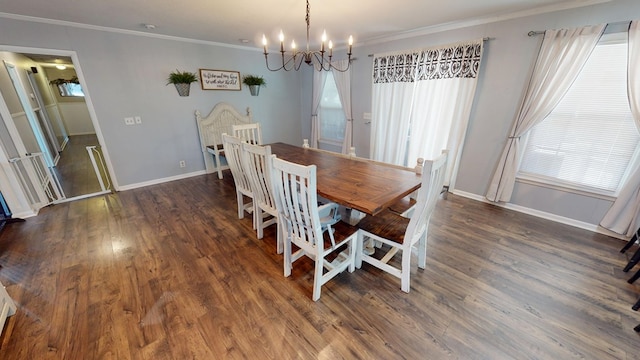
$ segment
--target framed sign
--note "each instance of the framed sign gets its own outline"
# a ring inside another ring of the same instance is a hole
[[[200,69],[201,86],[203,90],[233,90],[237,91],[241,90],[240,72],[234,71],[215,70],[205,69]]]

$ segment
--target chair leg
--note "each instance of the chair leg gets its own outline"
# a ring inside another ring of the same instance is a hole
[[[244,217],[244,209],[243,194],[238,191],[237,192],[237,199],[238,213],[238,217],[239,219],[243,219]]]
[[[630,284],[634,283],[639,277],[640,279],[640,268],[627,282]]]
[[[357,234],[357,238],[355,246],[355,267],[359,269],[361,268],[362,264],[362,256],[363,246],[364,236],[362,232],[362,230],[358,230]]]
[[[620,251],[621,253],[625,253],[637,240],[638,238],[638,234],[640,231],[640,227],[633,236],[627,243]]]
[[[291,275],[292,267],[292,247],[291,242],[289,236],[287,236],[287,237],[284,241],[284,276],[287,277]]]
[[[640,248],[638,248],[627,264],[623,270],[625,272],[627,272],[637,264],[640,260]]]
[[[427,241],[427,236],[428,228],[427,229],[419,240],[418,243],[418,267],[425,270],[426,264]]]
[[[639,298],[636,303],[632,306],[632,310],[637,311],[638,311],[639,308],[640,310],[640,298]]]
[[[279,218],[277,219],[276,220],[277,240],[277,254],[282,254],[284,249],[283,250],[284,244],[284,240],[283,235],[284,237],[283,230],[283,223],[282,225]]]
[[[220,158],[218,154],[216,153],[214,157],[215,159],[215,167],[217,171],[219,180],[220,179],[223,179],[222,171],[221,166]]]
[[[638,325],[634,328],[634,331],[639,332],[640,332],[640,324]]]
[[[355,237],[350,240],[348,245],[349,257],[347,261],[349,261],[349,265],[348,270],[351,273],[355,271],[355,257],[357,245],[357,234]]]
[[[254,209],[255,216],[256,222],[257,238],[261,240],[264,236],[264,216],[265,214],[257,205]]]
[[[402,250],[402,265],[401,276],[401,290],[409,294],[410,288],[410,275],[411,247]]]
[[[324,268],[323,263],[324,259],[318,255],[315,262],[313,293],[312,300],[315,301],[319,300],[321,295],[322,277]]]

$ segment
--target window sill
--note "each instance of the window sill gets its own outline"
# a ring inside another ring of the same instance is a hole
[[[516,178],[516,182],[551,189],[567,193],[575,194],[589,197],[599,199],[610,201],[614,202],[617,198],[616,195],[611,194],[583,189],[574,188],[557,183],[552,183],[539,178],[531,177],[525,175],[519,174]]]

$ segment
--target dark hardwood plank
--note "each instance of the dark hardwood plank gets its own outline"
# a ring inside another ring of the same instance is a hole
[[[256,239],[250,218],[237,219],[234,188],[230,173],[221,180],[212,174],[49,207],[22,223],[8,224],[0,234],[0,280],[18,305],[18,312],[8,320],[0,341],[1,359],[244,359],[248,358],[413,359],[639,359],[639,338],[632,328],[640,322],[640,315],[630,309],[640,293],[637,286],[625,282],[629,275],[622,272],[628,255],[618,253],[623,241],[451,195],[438,203],[429,231],[427,269],[412,268],[410,294],[399,291],[399,280],[367,265],[353,273],[344,272],[325,285],[319,302],[311,302],[313,262],[304,258],[295,263],[292,275],[284,279],[281,255],[276,254],[275,228],[267,228],[263,240]]]

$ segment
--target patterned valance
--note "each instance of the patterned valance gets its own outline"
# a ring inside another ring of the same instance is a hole
[[[477,43],[458,44],[435,49],[415,50],[400,54],[375,56],[373,67],[373,79],[375,83],[410,82],[426,80],[457,78],[477,78],[482,55],[483,43],[480,39]]]

